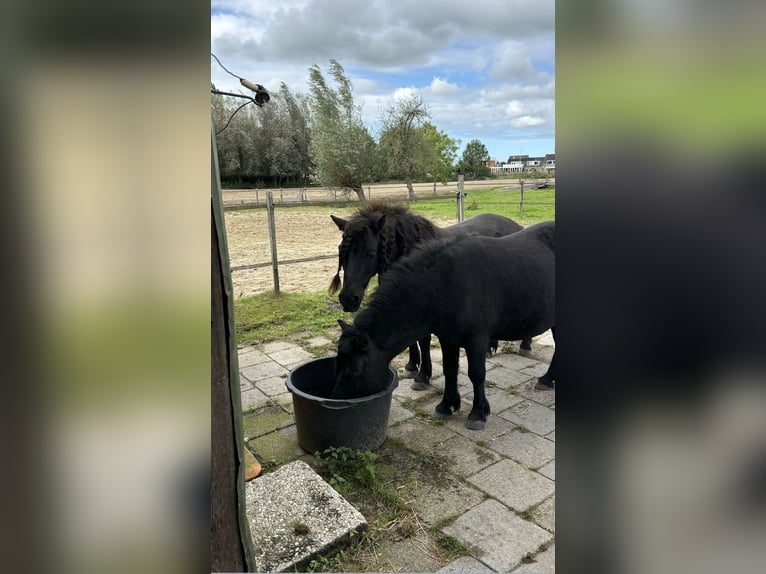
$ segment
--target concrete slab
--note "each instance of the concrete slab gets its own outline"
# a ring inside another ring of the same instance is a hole
[[[539,377],[546,373],[549,367],[549,363],[536,361],[535,364],[520,370],[521,373],[527,374],[534,377]]]
[[[537,507],[532,513],[532,517],[534,522],[551,533],[555,533],[555,496],[552,496]]]
[[[391,403],[391,407],[389,413],[389,425],[393,425],[411,418],[415,415],[411,411],[405,408],[397,401],[393,400]]]
[[[269,361],[241,369],[240,374],[257,386],[261,380],[276,377],[286,377],[289,371],[274,361]]]
[[[290,348],[297,346],[294,343],[281,341],[276,341],[264,344],[261,349],[263,352],[269,355],[272,353],[281,351]]]
[[[467,415],[462,410],[459,414],[446,419],[445,425],[451,430],[474,441],[483,441],[489,443],[499,437],[515,428],[515,424],[500,417],[495,414],[490,414],[487,420],[486,426],[484,430],[478,431],[465,428],[465,418]]]
[[[270,400],[270,398],[259,390],[254,388],[241,391],[241,406],[243,413],[266,405]]]
[[[533,506],[542,502],[555,493],[555,483],[549,479],[535,472],[529,470],[514,461],[504,459],[468,478],[468,481],[480,489],[518,512],[522,512]]]
[[[525,555],[535,551],[543,544],[552,539],[553,535],[536,525],[522,519],[496,500],[486,500],[461,516],[452,524],[442,530],[447,534],[453,536],[469,549],[473,555],[497,572],[508,572],[520,564]]]
[[[532,380],[530,376],[513,369],[502,366],[499,366],[487,373],[486,380],[495,384],[498,388],[505,389],[513,388]]]
[[[269,357],[264,353],[254,347],[247,347],[238,351],[238,367],[241,369],[254,365],[269,361]]]
[[[244,439],[247,440],[270,433],[277,429],[286,427],[294,423],[294,419],[277,405],[269,404],[250,412],[244,413],[242,417]]]
[[[300,460],[285,465],[272,473],[265,474],[245,485],[246,512],[250,528],[255,561],[255,570],[285,572],[306,564],[314,557],[336,545],[347,541],[351,531],[365,530],[367,523],[363,516],[305,463]]]
[[[300,364],[309,360],[315,358],[313,354],[306,351],[301,348],[296,346],[279,351],[270,353],[269,356],[275,361],[286,368],[291,365]]]
[[[498,461],[500,458],[495,452],[477,445],[474,441],[461,435],[457,435],[452,437],[437,447],[437,451],[441,459],[447,461],[450,472],[465,477],[472,475]]]
[[[407,492],[408,503],[415,511],[420,519],[429,525],[433,525],[461,514],[480,503],[485,498],[485,494],[478,490],[461,482],[445,471],[442,478],[436,483],[421,482],[416,485],[414,492]]]
[[[548,478],[555,481],[555,460],[552,460],[540,468],[538,470],[539,473]]]
[[[440,566],[440,560],[429,551],[430,542],[426,535],[423,534],[382,546],[378,552],[378,559],[385,572],[432,572]]]
[[[490,405],[491,412],[499,413],[523,401],[523,398],[509,393],[508,391],[502,388],[485,387],[485,395]],[[474,395],[473,390],[468,394],[464,396],[464,401],[468,404],[461,408],[467,408],[467,412],[470,412]]]
[[[520,355],[514,354],[501,353],[487,359],[487,367],[491,364],[501,366],[509,369],[518,371],[525,368],[538,364],[538,362],[533,359],[527,358]]]
[[[513,570],[513,574],[551,574],[555,573],[555,545],[552,545],[542,552],[534,556],[530,562],[526,562],[517,568]]]
[[[400,440],[408,448],[415,451],[424,453],[431,454],[436,446],[458,436],[444,425],[438,425],[432,422],[428,422],[417,419],[411,419],[391,427],[388,430],[388,436]]]
[[[286,378],[283,376],[272,376],[257,381],[253,383],[253,386],[269,397],[273,397],[288,392],[286,385]]]
[[[543,406],[528,400],[526,400],[502,412],[498,413],[500,417],[510,421],[542,436],[544,436],[555,429],[555,411],[548,407]]]
[[[539,468],[555,458],[555,443],[531,432],[523,433],[516,429],[492,441],[489,446],[492,450],[510,458],[528,468]]]
[[[449,574],[472,573],[485,573],[494,572],[493,570],[478,560],[472,557],[461,557],[437,571],[437,573]]]
[[[553,441],[554,443],[555,441],[555,431],[552,431],[552,432],[545,435],[548,439]]]
[[[295,425],[283,428],[247,441],[248,446],[262,463],[268,465],[279,465],[296,460],[305,454],[297,442],[297,431]]]
[[[537,378],[533,377],[526,382],[516,387],[514,390],[517,396],[533,401],[544,406],[551,407],[555,406],[555,391],[552,389],[536,389]]]

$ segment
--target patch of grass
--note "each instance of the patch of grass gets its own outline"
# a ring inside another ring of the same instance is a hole
[[[353,450],[347,447],[332,447],[320,452],[316,452],[314,456],[319,473],[329,477],[329,483],[336,487],[350,483],[365,488],[371,487],[377,479],[375,465],[378,455],[370,451],[363,451]]]
[[[445,550],[448,554],[457,556],[464,556],[469,554],[468,549],[454,537],[447,535],[436,529],[432,529],[432,532],[436,538],[437,542],[441,548]]]
[[[522,425],[519,425],[516,430],[521,433],[528,433],[530,432],[529,429],[528,429]]]
[[[260,344],[283,339],[299,342],[317,336],[325,336],[329,329],[337,328],[337,319],[348,319],[348,314],[343,312],[336,299],[328,295],[326,291],[310,293],[279,293],[269,292],[236,299],[234,303],[234,311],[237,334],[239,343],[248,344]]]

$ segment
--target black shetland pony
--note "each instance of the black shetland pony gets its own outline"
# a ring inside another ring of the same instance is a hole
[[[391,204],[381,201],[371,201],[360,209],[348,220],[331,215],[332,219],[343,234],[339,249],[338,270],[329,288],[331,294],[336,293],[341,285],[340,270],[344,269],[344,278],[338,299],[346,312],[353,312],[359,309],[364,293],[372,277],[377,273],[382,278],[396,261],[410,253],[415,247],[425,241],[471,235],[494,237],[506,236],[523,229],[519,224],[503,216],[492,214],[480,214],[460,223],[444,228],[439,228],[426,218],[410,212],[406,206]],[[409,346],[409,360],[405,368],[406,375],[415,377],[413,388],[420,390],[427,388],[432,372],[429,334]],[[521,350],[531,350],[529,339],[521,342]],[[426,287],[428,291],[438,288],[437,282]],[[413,273],[421,272],[414,268]]]
[[[457,389],[457,377],[460,346],[466,350],[469,377],[474,389],[473,405],[466,422],[468,429],[479,430],[484,428],[490,409],[484,390],[486,348],[491,339],[514,340],[530,338],[551,328],[555,341],[554,313],[555,291],[555,225],[553,221],[536,224],[510,236],[494,238],[472,236],[428,243],[392,267],[365,309],[356,316],[352,326],[340,321],[342,332],[339,342],[333,398],[350,398],[370,395],[386,388],[388,363],[412,342],[432,332],[439,338],[443,352],[445,388],[442,400],[436,407],[434,415],[444,419],[460,409],[460,396]],[[555,350],[549,368],[538,383],[553,388],[555,381]]]

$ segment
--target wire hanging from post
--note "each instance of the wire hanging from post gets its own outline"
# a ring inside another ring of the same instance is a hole
[[[215,54],[211,53],[211,56],[216,60],[223,70],[239,80],[241,85],[253,92],[255,96],[250,96],[243,94],[239,94],[212,89],[210,93],[246,99],[247,101],[236,109],[231,115],[223,128],[216,132],[216,136],[226,129],[235,115],[244,107],[251,102],[260,108],[269,101],[271,97],[268,91],[265,87],[260,84],[254,83],[233,73],[226,68]]]

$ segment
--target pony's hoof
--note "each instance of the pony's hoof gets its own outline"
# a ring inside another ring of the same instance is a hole
[[[518,355],[529,358],[534,358],[531,350],[524,349],[520,348],[517,352]]]
[[[440,420],[444,420],[448,419],[451,415],[451,413],[443,413],[437,410],[434,410],[433,417],[436,419]]]
[[[430,384],[426,382],[418,381],[416,381],[411,384],[410,388],[413,390],[420,391],[427,390],[431,388],[432,388]]]
[[[470,420],[466,420],[465,426],[470,430],[484,430],[486,425],[486,421],[478,420],[472,420],[468,419]]]
[[[555,390],[555,382],[551,379],[544,376],[539,378],[534,388],[537,390]]]
[[[401,378],[404,379],[412,379],[417,375],[418,371],[416,370],[411,370],[405,369],[403,374]]]

